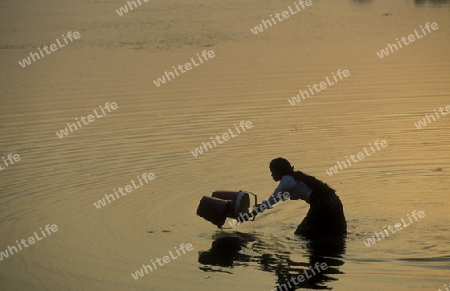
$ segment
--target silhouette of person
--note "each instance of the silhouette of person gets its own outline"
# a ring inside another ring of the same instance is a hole
[[[315,178],[300,171],[294,171],[294,168],[287,159],[279,157],[271,161],[269,167],[274,181],[280,181],[278,186],[270,197],[254,208],[251,212],[240,215],[237,219],[238,223],[246,221],[270,208],[279,201],[292,200],[302,200],[311,205],[306,216],[296,229],[295,234],[309,238],[319,236],[341,235],[347,233],[347,226],[342,203],[334,190],[325,183]]]

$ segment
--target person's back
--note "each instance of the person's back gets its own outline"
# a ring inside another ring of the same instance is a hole
[[[295,234],[306,236],[337,235],[346,234],[347,230],[347,226],[342,203],[334,190],[325,183],[311,176],[299,171],[292,172],[292,176],[298,181],[305,183],[312,191],[309,202],[310,208],[305,218],[296,229]]]

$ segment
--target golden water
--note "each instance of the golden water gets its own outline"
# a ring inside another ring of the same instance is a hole
[[[436,290],[450,283],[449,208],[450,116],[444,116],[419,130],[413,125],[426,115],[450,104],[450,30],[450,4],[446,1],[313,1],[313,5],[255,36],[250,30],[271,14],[285,10],[294,1],[151,1],[120,17],[115,11],[126,1],[9,1],[1,4],[1,52],[0,157],[18,153],[22,159],[0,172],[0,252],[48,224],[57,224],[58,231],[0,262],[0,290],[270,290],[285,273],[297,274],[315,260],[327,260],[331,267],[324,280],[316,285],[336,290]],[[222,231],[194,214],[201,197],[219,189],[253,191],[261,201],[277,186],[271,179],[267,164],[278,155],[289,159],[296,167],[329,183],[343,200],[350,234],[336,253],[325,245],[311,246],[292,233],[309,208],[304,202],[288,201],[233,230]],[[17,62],[69,31],[80,31],[81,38],[22,69]],[[309,85],[322,81],[340,68],[349,70],[350,76],[292,107],[287,101]],[[437,22],[440,28],[380,60],[376,53],[402,36],[407,36],[427,22]],[[205,50],[214,50],[215,57],[157,88],[152,81]],[[55,133],[77,118],[86,116],[107,102],[116,102],[119,108],[59,140]],[[98,210],[93,203],[144,173],[154,172],[156,179]],[[389,146],[330,177],[324,172],[346,156],[356,154],[376,140],[386,140]],[[182,244],[192,244],[193,250],[135,281],[130,274]],[[415,211],[424,211],[425,217],[368,248],[362,241]],[[224,133],[241,121],[251,121],[253,127],[196,158],[190,152],[213,137]],[[232,249],[236,240],[246,245]]]

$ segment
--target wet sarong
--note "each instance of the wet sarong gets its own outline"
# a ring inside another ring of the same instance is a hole
[[[322,192],[313,192],[310,197],[310,208],[306,216],[296,229],[295,234],[309,237],[347,234],[347,226],[342,203],[336,193],[330,189],[330,191]]]

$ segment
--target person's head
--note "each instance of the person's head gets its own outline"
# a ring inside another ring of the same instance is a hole
[[[273,159],[270,163],[269,167],[273,177],[274,181],[280,181],[283,176],[288,174],[292,174],[294,170],[294,169],[293,165],[292,167],[289,161],[283,158],[279,157],[280,158]]]

